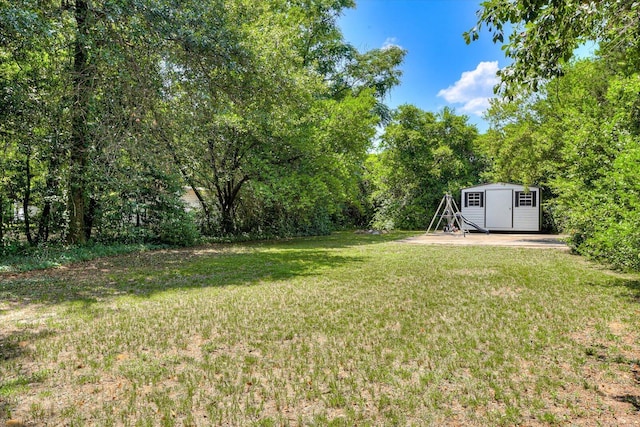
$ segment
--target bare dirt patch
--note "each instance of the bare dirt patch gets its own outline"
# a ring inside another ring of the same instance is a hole
[[[603,425],[640,426],[640,337],[626,325],[617,321],[608,323],[608,331],[598,332],[593,326],[589,325],[581,332],[572,336],[574,340],[585,347],[585,360],[580,373],[583,379],[584,385],[581,389],[567,390],[577,398],[581,405],[586,408],[599,408],[597,420]],[[592,416],[588,422],[595,421]],[[596,392],[590,394],[589,389]]]
[[[522,234],[492,233],[488,234],[480,233],[452,233],[436,232],[407,238],[400,241],[411,244],[455,245],[458,246],[498,246],[553,249],[566,250],[570,250],[565,242],[566,236],[549,234]]]

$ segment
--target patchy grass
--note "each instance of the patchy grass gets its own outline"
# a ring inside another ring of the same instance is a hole
[[[338,233],[328,237],[147,252],[96,260],[50,271],[0,275],[0,418],[30,425],[478,425],[628,425],[639,417],[640,379],[640,284],[638,276],[620,275],[601,269],[562,251],[489,247],[416,246],[390,241],[400,235],[373,236]]]

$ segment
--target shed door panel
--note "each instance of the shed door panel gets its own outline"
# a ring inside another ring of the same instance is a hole
[[[485,205],[486,209],[486,215],[485,224],[487,228],[502,229],[511,229],[513,225],[512,209],[513,203],[512,194],[512,190],[486,190],[486,201]]]

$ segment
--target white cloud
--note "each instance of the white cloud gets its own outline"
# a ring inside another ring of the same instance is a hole
[[[478,116],[482,116],[482,115],[490,106],[489,97],[478,97],[471,100],[465,103],[461,110],[466,113],[473,114]]]
[[[383,43],[381,49],[387,49],[391,47],[400,47],[397,42],[397,38],[393,37],[388,37]]]
[[[438,92],[437,96],[442,97],[450,104],[463,104],[461,110],[466,113],[481,116],[484,111],[489,107],[489,100],[493,95],[493,88],[499,81],[496,74],[498,70],[498,61],[491,62],[480,62],[475,70],[463,72],[460,79],[451,86]]]

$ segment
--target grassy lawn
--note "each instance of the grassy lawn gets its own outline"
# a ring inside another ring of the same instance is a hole
[[[392,241],[401,234],[377,236],[338,233],[328,237],[147,252],[111,257],[46,271],[0,274],[0,420],[16,425],[99,425],[162,426],[255,425],[260,426],[305,425],[632,425],[640,419],[640,277],[614,273],[598,268],[571,254],[555,250],[411,245]]]

